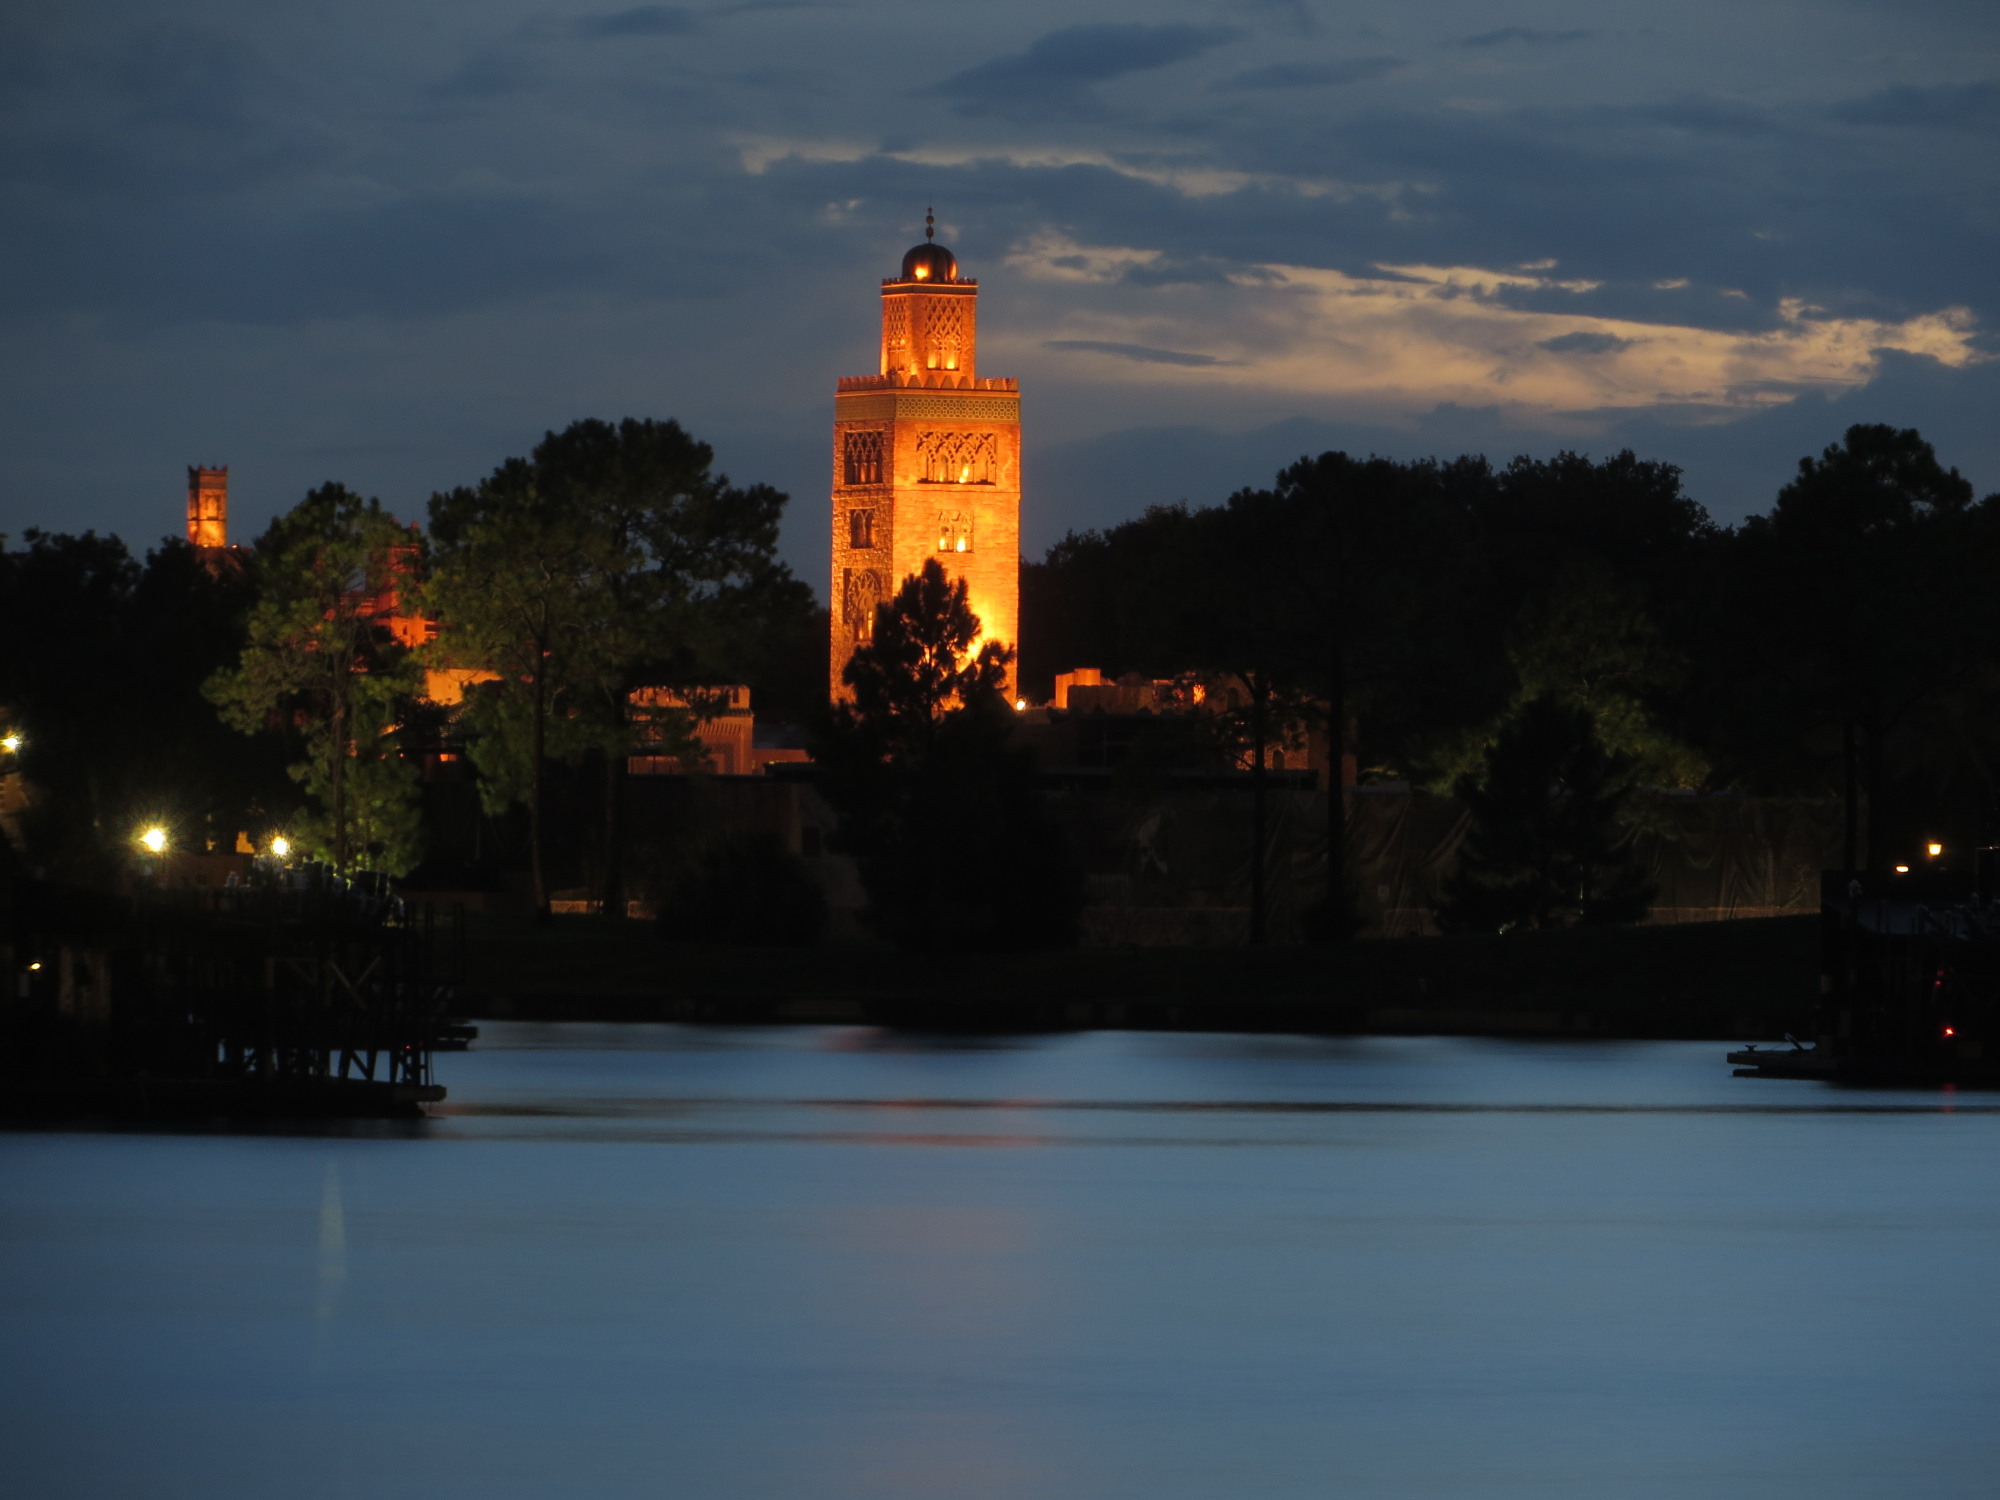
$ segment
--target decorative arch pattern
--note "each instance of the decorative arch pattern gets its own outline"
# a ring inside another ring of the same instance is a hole
[[[922,482],[995,484],[998,464],[998,439],[991,433],[924,432],[919,435],[917,446]]]
[[[842,621],[856,646],[867,644],[872,638],[877,608],[885,594],[882,576],[878,569],[843,569]]]

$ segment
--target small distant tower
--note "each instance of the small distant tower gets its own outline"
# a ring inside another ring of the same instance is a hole
[[[838,380],[834,423],[830,686],[834,698],[845,695],[842,673],[854,650],[871,638],[876,609],[931,557],[968,584],[969,604],[982,622],[982,640],[1017,643],[1020,538],[1020,395],[1017,380],[976,374],[977,281],[960,276],[957,258],[934,240],[934,221],[927,213],[925,241],[906,252],[898,276],[883,279],[879,374]]]
[[[227,546],[227,512],[228,466],[216,468],[190,466],[188,470],[187,517],[187,537],[192,545],[203,550],[222,549]]]

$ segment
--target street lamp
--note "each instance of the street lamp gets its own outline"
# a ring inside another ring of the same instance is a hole
[[[287,858],[291,850],[291,846],[288,839],[280,835],[272,838],[269,844],[269,851],[272,856],[279,859]]]
[[[24,742],[22,736],[17,732],[11,732],[0,738],[0,749],[10,754],[15,754],[19,752]]]
[[[164,827],[154,825],[143,830],[138,837],[138,841],[142,848],[153,854],[164,853],[168,845],[168,833]]]

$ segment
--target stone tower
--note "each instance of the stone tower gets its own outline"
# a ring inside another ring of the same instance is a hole
[[[934,241],[934,219],[927,215],[926,241],[905,253],[899,276],[883,280],[880,373],[839,379],[834,400],[830,676],[834,696],[843,695],[842,671],[855,648],[871,636],[876,608],[933,557],[968,584],[969,604],[982,623],[981,641],[1017,642],[1019,584],[1020,440],[1018,381],[976,375],[977,281],[960,277],[954,254]]]
[[[228,469],[191,466],[188,470],[187,517],[187,538],[192,545],[205,549],[219,549],[227,546],[227,503]]]

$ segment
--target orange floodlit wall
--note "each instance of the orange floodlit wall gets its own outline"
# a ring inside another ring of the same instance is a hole
[[[217,468],[190,466],[188,470],[187,515],[187,540],[195,547],[207,549],[219,549],[227,546],[228,467]]]
[[[629,696],[629,702],[641,713],[641,741],[659,742],[663,736],[642,721],[647,709],[679,710],[696,716],[692,734],[707,751],[711,768],[719,774],[748,774],[757,768],[753,762],[754,723],[749,687],[739,684],[690,689],[659,687],[636,689]],[[627,760],[630,774],[682,774],[687,769],[677,757],[648,751],[642,743],[641,751]]]
[[[365,601],[362,612],[385,627],[396,640],[406,647],[414,649],[436,639],[439,634],[439,623],[416,608],[414,593],[421,580],[422,548],[420,529],[413,522],[409,527],[409,540],[391,547],[382,562],[376,584],[377,592]]]
[[[875,610],[932,557],[968,585],[969,604],[982,623],[982,640],[1016,644],[1019,612],[1020,400],[1017,380],[981,378],[976,373],[977,280],[958,277],[955,258],[941,246],[923,245],[906,255],[903,275],[883,280],[879,374],[841,379],[836,386],[833,444],[830,689],[843,696],[842,671],[855,649],[872,635]]]

